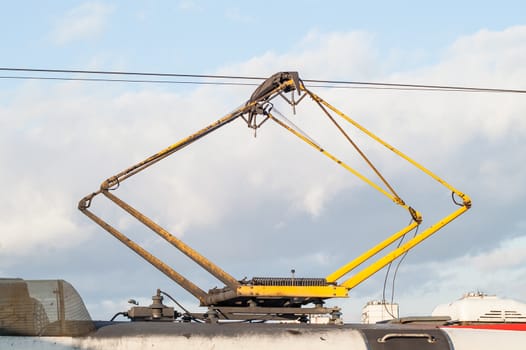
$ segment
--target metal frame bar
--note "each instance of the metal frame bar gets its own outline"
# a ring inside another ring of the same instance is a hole
[[[123,181],[187,146],[208,134],[231,122],[247,113],[254,113],[261,102],[269,101],[280,92],[295,86],[295,80],[291,79],[267,86],[265,91],[259,93],[257,98],[251,98],[248,102],[231,113],[191,135],[136,164],[103,181],[99,190],[86,196],[79,201],[78,209],[116,238],[193,295],[200,301],[201,305],[211,305],[221,300],[231,299],[238,296],[238,290],[241,286],[240,282],[211,261],[183,242],[149,218],[110,192],[118,188]],[[88,209],[92,202],[93,198],[99,194],[103,195],[171,244],[212,275],[230,288],[229,292],[218,295],[210,295],[180,274],[111,225]]]
[[[348,296],[348,291],[367,279],[379,270],[439,230],[469,209],[471,205],[470,198],[412,159],[377,136],[306,88],[294,71],[276,74],[260,85],[245,104],[231,113],[191,135],[136,164],[105,180],[101,185],[99,190],[84,197],[79,203],[79,210],[111,234],[197,298],[202,305],[212,305],[233,299],[272,298],[305,298],[306,301]],[[123,181],[210,133],[240,117],[252,128],[256,129],[269,119],[273,121],[312,147],[409,212],[412,220],[410,224],[373,247],[358,257],[334,271],[325,278],[328,284],[319,286],[281,285],[276,286],[243,284],[140,212],[110,192],[118,187]],[[333,118],[329,110],[336,114],[365,134],[443,185],[463,200],[462,207],[431,226],[399,247],[388,253],[338,285],[338,280],[382,251],[419,226],[422,220],[421,214],[404,202],[375,167]],[[227,286],[224,290],[207,293],[147,251],[88,209],[94,197],[100,194],[103,195],[187,256],[196,263]],[[295,107],[306,95],[310,96],[364,159],[388,189],[386,190],[317,144],[307,136],[281,120],[271,113],[270,101],[279,95],[292,106],[295,113]],[[283,92],[306,92],[298,101],[288,100]],[[264,121],[258,124],[255,119],[259,115],[264,115]],[[301,314],[310,313],[301,308],[297,308]],[[249,306],[238,310],[249,310]],[[288,308],[276,308],[280,311]]]
[[[302,85],[302,89],[328,114],[328,112],[324,107],[328,108],[349,123],[377,142],[414,166],[418,169],[432,178],[461,198],[463,202],[460,208],[436,223],[430,226],[425,230],[411,239],[407,242],[384,256],[341,284],[348,289],[352,289],[403,254],[417,245],[455,219],[466,211],[471,207],[471,199],[465,194],[459,191],[441,178],[402,152],[382,139],[342,112]],[[405,228],[389,237],[355,259],[341,267],[326,277],[327,281],[336,283],[338,279],[349,273],[358,266],[365,262],[414,229],[420,224],[422,219],[421,215],[410,207],[401,205],[411,211],[413,222]],[[377,185],[372,187],[377,189]],[[380,192],[385,194],[385,190]]]

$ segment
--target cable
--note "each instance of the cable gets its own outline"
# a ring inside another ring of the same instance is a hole
[[[114,82],[137,83],[149,83],[172,84],[183,84],[206,85],[228,85],[251,86],[257,86],[260,84],[254,83],[224,82],[211,82],[185,81],[163,80],[153,80],[131,79],[117,79],[95,78],[77,78],[55,77],[26,76],[25,76],[0,76],[0,79],[32,80],[47,80],[70,81],[76,81],[99,82]]]
[[[392,262],[390,262],[388,266],[384,280],[383,288],[382,293],[382,301],[384,308],[387,312],[393,319],[398,318],[393,315],[392,310],[393,309],[390,310],[387,308],[385,295],[387,284],[387,282],[392,264]],[[405,237],[405,236],[406,235],[402,236],[398,244],[397,243],[397,248],[400,247],[400,246],[403,241]]]
[[[0,79],[27,80],[44,80],[67,81],[98,82],[132,83],[165,84],[176,84],[199,85],[213,85],[236,86],[259,86],[258,83],[223,82],[199,81],[164,80],[140,79],[120,79],[98,78],[78,78],[56,77],[28,76],[0,76]],[[386,90],[409,91],[428,91],[451,92],[475,92],[482,92],[505,93],[508,91],[495,90],[491,91],[462,90],[451,88],[422,88],[400,87],[363,86],[345,86],[323,85],[308,84],[307,86],[311,88],[351,89],[372,90]],[[523,91],[515,91],[518,93]]]
[[[28,76],[0,76],[0,79],[27,80],[44,80],[67,81],[100,82],[134,83],[174,84],[203,85],[214,85],[237,86],[258,86],[258,83],[223,82],[197,81],[165,80],[137,79],[120,79],[98,78],[78,78],[56,77]],[[382,87],[378,86],[345,86],[323,85],[318,85],[308,84],[309,87],[320,88],[349,89],[387,90],[410,91],[422,91],[461,92],[480,92],[476,91],[451,89],[411,88]]]
[[[119,315],[126,316],[127,316],[127,313],[125,312],[117,312],[110,320],[110,322],[113,322]]]
[[[164,294],[165,295],[170,299],[185,312],[185,313],[190,314],[189,310],[188,310],[183,306],[167,293],[161,290],[160,293]]]
[[[451,195],[453,203],[458,206],[464,206],[464,204],[460,202],[458,202],[455,198],[455,192],[452,192]]]
[[[409,251],[406,251],[400,259],[395,269],[392,282],[391,301],[391,306],[394,302],[395,284],[395,283],[398,270]],[[419,226],[417,226],[414,233],[413,238],[417,236],[418,232]]]
[[[505,93],[514,93],[525,94],[526,90],[518,89],[510,89],[462,86],[419,84],[393,83],[381,82],[348,81],[332,80],[310,79],[302,79],[306,83],[325,84],[323,85],[310,85],[315,87],[338,88],[356,88],[407,90],[426,91],[478,92]],[[266,77],[223,75],[201,74],[157,73],[149,72],[102,71],[84,70],[49,69],[0,67],[0,71],[13,72],[33,72],[58,74],[56,73],[79,74],[116,75],[147,76],[219,79],[242,80],[265,80]],[[116,82],[155,83],[194,84],[229,85],[246,85],[239,83],[231,82],[221,83],[186,81],[148,80],[128,79],[102,79],[74,78],[29,77],[17,76],[3,76],[2,79],[39,79],[93,81]],[[248,85],[258,85],[255,83],[249,83]]]
[[[191,312],[187,309],[170,295],[167,293],[161,290],[160,289],[160,293],[165,295],[166,296],[171,300],[180,308],[185,312],[185,315],[189,316],[191,319],[197,322],[202,323],[202,321],[193,316],[192,316]]]
[[[169,73],[161,73],[139,72],[110,71],[79,70],[53,69],[27,68],[16,68],[0,67],[0,71],[32,72],[59,73],[69,73],[92,74],[121,75],[150,76],[176,77],[197,78],[231,79],[258,80],[265,80],[267,77],[256,77],[240,76],[218,75],[189,74]]]
[[[397,83],[375,82],[346,81],[324,80],[302,79],[306,82],[323,83],[335,84],[358,85],[367,85],[374,86],[395,87],[412,88],[425,89],[434,89],[454,91],[487,92],[494,92],[517,93],[526,93],[526,90],[514,89],[491,88],[473,87],[460,86],[440,85],[414,84]]]
[[[394,302],[394,292],[396,276],[399,268],[401,264],[408,252],[407,250],[402,256],[398,263],[394,273],[393,278],[391,296],[391,311],[387,308],[385,295],[387,284],[387,282],[393,262],[389,263],[384,280],[383,288],[382,293],[382,300],[384,307],[387,312],[393,319],[398,318],[393,315],[392,306]],[[404,240],[405,239],[405,235],[400,238],[396,248],[399,248]],[[417,226],[413,236],[414,237],[417,235],[419,226]]]

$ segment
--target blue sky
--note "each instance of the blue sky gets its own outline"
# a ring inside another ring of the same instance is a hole
[[[23,1],[7,3],[0,15],[1,67],[126,71],[264,76],[283,70],[298,70],[303,78],[459,85],[526,89],[526,40],[525,5],[519,1],[418,2],[290,1],[245,2],[237,1],[61,1]],[[177,295],[188,306],[197,304],[191,297],[110,237],[75,209],[79,198],[96,189],[103,179],[190,134],[237,107],[249,97],[254,87],[206,86],[0,80],[0,189],[7,200],[0,203],[0,276],[31,278],[64,278],[77,287],[95,318],[105,319],[124,309],[130,296],[146,301],[158,286]],[[259,131],[257,139],[242,125],[236,124],[183,151],[179,157],[124,185],[121,193],[181,238],[239,278],[265,275],[283,276],[294,267],[299,275],[313,277],[324,276],[407,222],[407,217],[363,186],[272,127]],[[474,208],[407,256],[398,274],[396,294],[403,315],[430,313],[435,304],[448,302],[473,289],[525,301],[526,221],[522,218],[526,199],[524,153],[526,149],[526,102],[523,95],[320,89],[316,92],[472,196]],[[381,166],[431,224],[453,210],[448,193],[377,150],[371,149]],[[346,320],[357,321],[365,301],[382,298],[383,272],[352,291],[349,300],[333,302],[343,307]],[[182,273],[193,277],[205,289],[217,284],[155,238],[138,232],[134,238],[180,268]],[[96,208],[123,229],[138,230],[137,225],[101,201]],[[324,126],[312,121],[304,127],[317,139],[331,141]]]
[[[39,66],[54,67],[81,67],[97,64],[110,68],[144,71],[173,71],[210,72],[224,65],[243,61],[270,51],[281,52],[296,48],[308,32],[317,31],[322,33],[331,32],[365,31],[371,35],[375,46],[383,57],[399,50],[413,52],[417,55],[416,64],[435,62],[444,48],[459,37],[482,29],[499,30],[522,23],[523,3],[519,1],[452,1],[432,2],[410,1],[329,1],[306,0],[299,2],[266,1],[264,5],[258,3],[235,1],[151,1],[137,2],[117,1],[95,2],[59,1],[44,4],[37,1],[22,1],[6,4],[0,18],[3,35],[4,65],[15,66],[34,65],[37,59]],[[83,15],[83,22],[74,21]]]

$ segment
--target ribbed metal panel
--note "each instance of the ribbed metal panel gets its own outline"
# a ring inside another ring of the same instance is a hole
[[[62,280],[52,280],[30,281],[19,279],[0,279],[0,335],[8,335],[43,336],[48,335],[59,336],[70,335],[68,336],[82,335],[94,330],[95,327],[81,298],[74,288],[68,283]]]
[[[325,278],[297,278],[275,277],[255,277],[251,279],[251,284],[255,285],[272,286],[327,286],[328,284]]]

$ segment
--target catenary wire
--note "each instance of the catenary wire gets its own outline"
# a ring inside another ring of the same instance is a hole
[[[136,83],[180,84],[197,85],[213,85],[236,86],[258,86],[258,83],[225,82],[201,81],[164,80],[140,79],[120,79],[98,78],[78,78],[56,77],[28,76],[0,76],[0,79],[29,80],[44,80],[67,81],[98,82]],[[418,91],[428,91],[457,92],[460,91],[455,89],[409,88],[383,87],[379,86],[342,86],[313,84],[308,84],[308,87],[323,88],[348,89],[358,89],[381,90]],[[465,90],[461,92],[478,92],[476,91]],[[500,91],[492,91],[496,93]]]
[[[228,75],[215,75],[193,74],[165,73],[141,72],[108,71],[84,70],[53,69],[27,68],[22,68],[0,67],[0,71],[30,72],[51,73],[68,73],[72,74],[76,73],[85,74],[93,74],[116,75],[150,76],[169,77],[203,78],[226,79],[258,80],[265,80],[265,77],[232,76]]]
[[[256,86],[260,84],[254,83],[224,82],[195,81],[157,80],[129,79],[118,79],[96,78],[78,78],[56,77],[25,76],[0,76],[0,79],[34,80],[47,80],[70,81],[76,81],[99,82],[113,82],[136,83],[148,83],[171,84],[184,84],[207,85],[233,85],[252,86]]]
[[[325,84],[317,87],[343,88],[374,87],[385,89],[406,90],[417,90],[469,92],[517,93],[524,94],[526,90],[516,89],[489,88],[460,86],[417,84],[409,84],[378,82],[348,81],[312,79],[303,79],[304,83]],[[175,77],[184,78],[230,79],[241,80],[263,80],[267,77],[246,76],[191,74],[167,73],[139,72],[82,70],[53,69],[25,68],[0,67],[0,71],[13,72],[26,72],[74,74],[122,75],[141,76]],[[162,83],[168,81],[154,80],[147,80],[141,81],[134,79],[101,79],[92,81],[140,82],[147,83]],[[182,82],[176,81],[170,83],[176,83],[222,85],[239,85],[239,83],[230,82],[222,84],[207,82]],[[25,77],[15,76],[11,76],[10,79],[23,79]],[[61,79],[80,80],[83,78],[63,78]],[[46,77],[31,77],[35,79],[48,78]],[[26,77],[25,79],[32,79]]]
[[[0,76],[0,79],[29,80],[44,80],[67,81],[98,82],[136,83],[178,84],[197,85],[212,85],[235,86],[258,86],[258,83],[225,82],[203,81],[162,80],[142,79],[120,79],[98,78],[78,78],[56,77],[28,76]],[[480,92],[503,93],[509,93],[510,91],[495,89],[490,91],[486,90],[475,90],[452,88],[424,88],[410,87],[380,86],[367,86],[363,85],[353,86],[342,86],[322,84],[306,84],[310,87],[321,88],[344,89],[356,89],[379,90],[415,91],[430,91],[475,93]]]
[[[479,87],[456,86],[446,85],[413,84],[396,83],[378,82],[343,81],[327,80],[316,80],[312,79],[308,80],[304,79],[304,81],[315,83],[335,84],[348,85],[364,85],[373,86],[394,87],[407,88],[430,89],[448,90],[455,91],[485,92],[494,92],[517,93],[526,93],[526,90],[516,89],[489,88]]]

